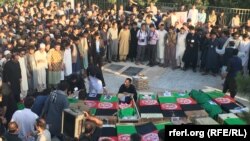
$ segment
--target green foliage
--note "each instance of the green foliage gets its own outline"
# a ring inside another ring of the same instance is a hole
[[[160,2],[175,3],[187,5],[195,4],[199,7],[200,6],[215,6],[219,7],[236,8],[244,8],[249,9],[250,4],[250,0],[157,0]]]
[[[117,0],[108,0],[109,3],[114,4],[115,4]]]
[[[238,91],[243,94],[249,97],[250,97],[249,93],[250,95],[250,76],[244,76],[240,74],[238,74],[236,78],[237,86]]]

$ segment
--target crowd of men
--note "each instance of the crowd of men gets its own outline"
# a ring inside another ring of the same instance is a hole
[[[119,8],[115,5],[107,10],[103,10],[94,4],[88,6],[84,3],[78,3],[74,6],[67,2],[63,2],[59,5],[53,1],[32,3],[34,2],[26,0],[24,2],[11,4],[5,3],[0,9],[0,58],[2,85],[2,102],[3,111],[1,117],[3,124],[8,122],[8,133],[6,137],[19,135],[22,141],[31,140],[35,140],[31,133],[35,132],[34,125],[39,133],[36,140],[41,141],[43,140],[50,141],[49,136],[56,136],[60,138],[59,134],[61,126],[53,124],[60,124],[61,112],[64,108],[68,107],[67,98],[67,94],[72,94],[76,85],[80,89],[85,89],[83,77],[88,76],[90,84],[90,92],[97,93],[106,92],[103,76],[101,69],[104,63],[108,63],[122,61],[128,61],[135,62],[136,65],[142,65],[146,64],[151,67],[158,65],[162,67],[170,67],[173,69],[181,69],[185,71],[191,67],[195,73],[198,67],[204,76],[210,73],[214,76],[221,74],[223,78],[226,78],[223,91],[227,93],[228,89],[233,98],[236,94],[236,85],[235,78],[238,72],[243,72],[245,76],[249,74],[250,25],[240,23],[240,19],[238,14],[232,18],[230,25],[226,23],[224,12],[217,15],[214,10],[207,16],[204,8],[199,12],[194,5],[188,12],[188,20],[182,23],[176,19],[175,11],[161,13],[152,2],[146,9],[139,9],[136,2],[132,1],[124,8],[122,4]],[[34,101],[30,98],[26,98],[29,94],[38,93],[46,93]],[[25,111],[17,111],[16,103],[24,103],[25,107]],[[58,86],[58,90],[50,95],[48,100],[49,88],[53,89]],[[46,122],[54,126],[46,130]],[[67,80],[71,86],[68,86],[63,80]],[[37,119],[41,114],[45,119]],[[31,108],[35,106],[36,114]],[[181,11],[186,11],[182,6]],[[19,126],[21,131],[17,132]],[[42,105],[46,105],[44,109]],[[60,100],[59,105],[57,100]]]

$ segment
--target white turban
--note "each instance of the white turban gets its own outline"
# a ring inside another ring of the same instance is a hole
[[[8,50],[7,50],[5,51],[4,52],[5,57],[7,55],[12,53]]]
[[[41,43],[40,46],[41,49],[45,49],[45,44],[43,43]]]

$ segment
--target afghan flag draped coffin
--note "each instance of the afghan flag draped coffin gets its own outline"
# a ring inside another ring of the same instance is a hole
[[[117,124],[116,126],[118,138],[118,141],[130,141],[130,136],[135,133],[141,135],[142,137],[142,141],[157,141],[159,140],[158,135],[158,131],[163,130],[165,129],[165,125],[172,125],[172,123],[170,122],[162,122],[156,123],[148,122],[150,123],[138,124],[140,125],[130,124]]]
[[[162,112],[160,108],[160,106],[157,99],[157,95],[154,93],[142,93],[144,94],[139,94],[139,99],[138,103],[140,115],[141,117],[141,121],[156,120],[162,120],[163,118]]]
[[[116,95],[109,95],[93,94],[89,94],[87,98],[87,100],[85,100],[85,104],[92,108],[90,109],[91,113],[91,114],[96,116],[103,120],[105,120],[110,123],[113,124],[114,124],[118,121],[117,120],[116,114],[118,110],[118,99]]]
[[[111,126],[110,125],[106,126],[105,125],[102,127],[101,134],[101,135],[99,139],[100,141],[104,139],[109,139],[111,141],[118,141],[117,135],[117,131],[115,130],[117,130],[115,125]]]
[[[116,126],[117,128],[118,141],[130,141],[130,136],[135,133],[137,133],[136,129],[134,124],[122,124],[124,125],[120,124],[122,125],[117,124]]]
[[[179,117],[186,118],[187,117],[183,110],[182,109],[180,104],[178,103],[177,102],[178,95],[177,93],[173,93],[165,91],[167,92],[160,94],[158,94],[158,96],[159,100],[161,109],[164,117],[167,118],[175,117]],[[185,95],[179,95],[181,99],[182,98],[183,98],[187,96],[187,95],[183,94]]]
[[[229,113],[242,114],[244,112],[249,112],[249,108],[248,108],[242,104],[236,101],[229,96],[224,94],[224,93],[217,91],[214,91],[210,92],[206,92],[207,95],[216,103],[221,106],[222,110],[228,113],[231,112]]]
[[[190,92],[190,96],[197,101],[197,103],[201,105],[206,111],[209,115],[210,117],[215,118],[220,114],[222,113],[222,110],[219,105],[212,100],[208,95],[200,91],[193,90]]]
[[[161,94],[159,94],[159,100],[161,104],[161,108],[163,112],[164,117],[185,117],[185,115],[188,119],[192,119],[198,117],[207,117],[207,113],[204,110],[197,102],[186,93],[172,92],[170,92],[166,91],[165,93]]]
[[[142,141],[159,141],[158,132],[158,131],[155,125],[151,122],[147,123],[144,124],[140,125],[139,125],[135,127],[138,134],[140,134],[142,137]]]

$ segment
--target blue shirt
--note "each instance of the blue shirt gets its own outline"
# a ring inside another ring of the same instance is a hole
[[[42,112],[44,105],[44,104],[47,99],[48,95],[41,95],[37,96],[31,110],[38,115],[40,115]]]
[[[237,56],[233,56],[229,61],[227,69],[228,73],[227,77],[235,77],[237,76],[237,72],[238,74],[242,69],[242,60]]]

